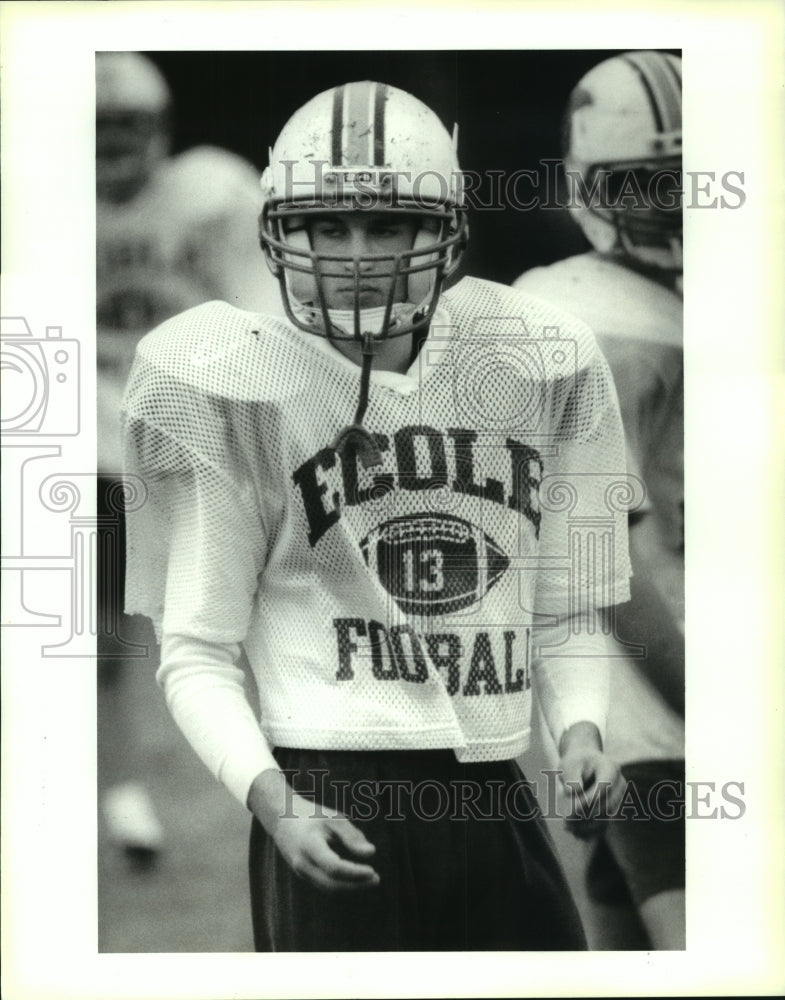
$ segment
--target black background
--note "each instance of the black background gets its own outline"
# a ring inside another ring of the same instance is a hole
[[[545,175],[539,161],[561,156],[561,116],[571,90],[585,72],[602,60],[615,54],[615,50],[528,51],[522,50],[406,51],[146,52],[168,79],[174,99],[174,152],[204,143],[225,147],[245,157],[261,171],[267,163],[267,151],[292,113],[316,94],[337,84],[366,79],[381,81],[412,93],[435,111],[451,132],[454,121],[459,123],[459,158],[462,169],[480,172],[531,169]],[[470,216],[470,241],[464,272],[507,283],[526,269],[583,251],[589,246],[565,210],[493,211],[475,209]],[[479,189],[477,197],[487,202],[491,186]],[[531,188],[522,183],[521,198],[531,198]]]

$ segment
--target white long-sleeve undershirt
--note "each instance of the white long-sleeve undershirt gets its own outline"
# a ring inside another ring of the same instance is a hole
[[[194,750],[213,774],[245,806],[252,781],[261,771],[278,766],[246,696],[244,671],[238,666],[240,647],[236,644],[218,644],[180,635],[164,633],[161,646],[161,662],[156,677],[164,692],[168,707],[175,721]]]

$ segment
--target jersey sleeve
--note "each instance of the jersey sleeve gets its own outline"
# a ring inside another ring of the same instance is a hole
[[[624,436],[616,393],[609,368],[589,332],[580,327],[578,332],[584,342],[583,361],[575,371],[555,380],[550,395],[550,425],[548,439],[542,451],[541,513],[535,609],[538,613],[575,615],[629,600],[630,563],[628,554],[627,523],[628,513],[644,500],[639,480],[627,473]]]
[[[142,341],[131,372],[123,410],[124,464],[128,495],[135,498],[127,506],[126,612],[148,615],[159,637],[164,632],[220,643],[240,642],[245,636],[266,549],[266,537],[252,482],[233,427],[233,402],[170,362],[173,355],[155,348],[159,341],[178,338],[178,317]]]

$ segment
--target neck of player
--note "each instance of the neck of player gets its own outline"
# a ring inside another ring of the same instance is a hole
[[[413,338],[411,333],[391,338],[375,343],[373,369],[377,371],[389,371],[405,374],[411,366],[412,360],[412,346]],[[335,349],[360,367],[363,357],[361,345],[355,341],[341,340],[332,340],[331,342]]]

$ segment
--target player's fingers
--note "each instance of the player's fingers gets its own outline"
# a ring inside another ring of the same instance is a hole
[[[576,759],[563,761],[561,765],[562,771],[560,778],[564,793],[568,799],[574,797],[577,789],[588,790],[596,781],[594,760],[581,757]]]
[[[377,848],[365,836],[360,829],[356,826],[345,816],[337,815],[329,823],[330,832],[344,850],[350,854],[362,858],[372,856]]]
[[[294,870],[297,875],[318,889],[327,892],[337,892],[358,891],[369,887],[373,883],[365,882],[354,882],[337,879],[312,861],[302,861]]]
[[[601,833],[609,817],[608,802],[608,792],[610,788],[610,781],[596,781],[596,771],[589,782],[573,782],[567,788],[569,807],[565,820],[566,829],[574,836],[580,839],[590,839]]]
[[[620,770],[614,762],[605,759],[598,763],[596,770],[596,780],[603,788],[603,813],[606,818],[613,817],[621,803],[627,783]]]
[[[593,786],[602,781],[604,776],[600,773],[601,767],[594,758],[589,758],[583,762],[581,770],[581,782],[584,789],[588,789]]]
[[[608,795],[607,811],[611,818],[615,817],[624,799],[628,782],[620,772],[612,785]]]
[[[617,765],[610,758],[598,757],[592,760],[589,767],[584,764],[582,774],[590,776],[588,780],[581,783],[572,784],[569,789],[572,794],[571,801],[571,810],[566,819],[565,824],[570,833],[579,839],[586,840],[592,839],[602,834],[608,822],[614,818],[622,801],[626,783]]]
[[[560,765],[559,780],[560,780],[563,792],[569,796],[570,790],[576,783],[582,784],[582,767],[580,763],[576,764],[569,761],[561,760]]]
[[[378,883],[379,879],[350,880],[339,878],[325,872],[314,864],[308,876],[308,880],[313,885],[323,891],[334,893],[343,893],[367,891],[375,887]]]
[[[358,863],[341,857],[330,847],[326,840],[318,838],[309,846],[308,861],[320,872],[320,881],[325,881],[332,888],[356,888],[371,887],[379,883],[378,873],[370,865]]]
[[[619,774],[619,768],[615,761],[607,757],[603,757],[588,762],[587,769],[590,771],[594,781],[602,783],[609,786],[615,782]]]

